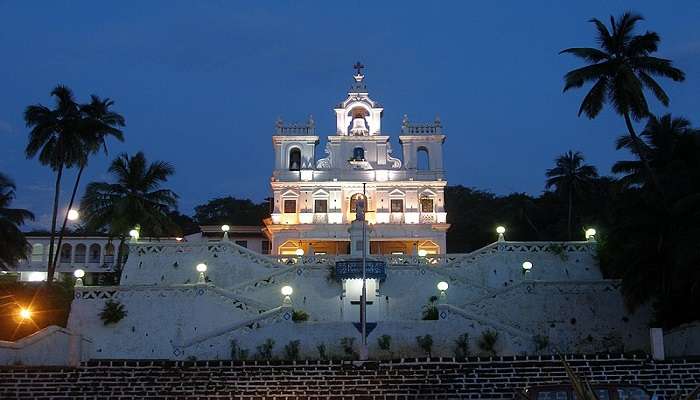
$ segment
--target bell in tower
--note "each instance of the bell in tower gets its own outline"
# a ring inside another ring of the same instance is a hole
[[[350,131],[351,135],[358,136],[362,136],[367,135],[369,131],[367,127],[367,123],[365,117],[365,111],[361,109],[353,110],[353,118]]]

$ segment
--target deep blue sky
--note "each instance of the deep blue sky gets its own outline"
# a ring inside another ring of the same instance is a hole
[[[562,94],[562,74],[581,64],[575,58],[557,54],[565,47],[594,45],[591,17],[606,18],[632,7],[648,19],[640,27],[657,31],[663,40],[658,55],[671,59],[688,74],[684,84],[661,81],[672,99],[668,111],[687,117],[700,126],[696,113],[700,91],[700,1],[657,1],[445,2],[238,2],[228,1],[188,2],[0,1],[0,170],[11,175],[19,185],[16,205],[36,212],[39,225],[47,222],[54,174],[34,160],[26,160],[23,151],[27,134],[22,118],[23,109],[34,102],[50,103],[49,92],[58,83],[67,84],[82,101],[93,93],[112,98],[127,120],[126,143],[110,143],[110,158],[100,155],[92,160],[84,182],[104,178],[108,160],[119,153],[143,150],[149,158],[172,162],[178,171],[169,184],[181,197],[180,210],[190,214],[194,206],[216,196],[230,195],[261,200],[267,196],[272,162],[271,134],[278,115],[289,121],[303,121],[312,113],[322,138],[335,132],[332,106],[344,99],[351,80],[353,62],[363,61],[371,96],[385,106],[383,125],[385,133],[398,134],[402,114],[407,113],[412,121],[430,121],[439,113],[448,136],[445,156],[449,182],[498,192],[542,192],[543,175],[555,156],[569,149],[581,150],[604,174],[623,153],[614,151],[613,139],[624,131],[623,121],[607,110],[594,121],[576,115],[583,91]],[[654,112],[667,112],[659,103],[652,102]]]

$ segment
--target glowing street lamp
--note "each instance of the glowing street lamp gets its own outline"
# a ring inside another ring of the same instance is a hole
[[[497,235],[498,233],[498,239],[499,241],[503,241],[505,240],[504,235],[506,231],[506,228],[503,226],[498,226],[496,229]]]
[[[418,250],[418,256],[421,257],[425,257],[427,255],[427,251],[423,249],[419,249],[421,250]]]
[[[205,273],[207,270],[207,265],[203,263],[199,263],[196,267],[196,271],[199,273],[198,278],[198,283],[202,284],[206,283],[206,280]]]
[[[286,304],[291,305],[291,296],[293,292],[293,288],[291,286],[287,285],[281,288],[281,293],[284,297],[283,302],[283,304]]]
[[[137,242],[139,238],[140,235],[139,230],[138,228],[135,228],[129,231],[129,235],[131,238],[132,242]]]
[[[596,231],[594,228],[587,228],[585,232],[585,236],[586,240],[593,241],[597,240],[596,239],[595,237],[597,232]]]
[[[80,216],[78,211],[74,209],[70,209],[67,214],[67,219],[70,221],[75,221],[79,219],[79,215]]]
[[[228,233],[230,230],[230,226],[226,224],[225,224],[221,226],[221,230],[223,231],[223,240],[228,240]]]
[[[83,279],[82,279],[85,275],[85,271],[82,269],[76,269],[73,274],[76,279],[75,286],[83,286]]]
[[[31,318],[32,314],[31,310],[28,308],[21,308],[18,315],[22,320],[26,320]]]
[[[444,281],[442,281],[437,284],[437,288],[440,292],[439,299],[439,303],[444,303],[446,299],[446,292],[449,287],[448,283]]]
[[[295,254],[298,256],[302,256],[304,255],[304,251],[303,248],[298,248],[297,250],[296,248]]]
[[[532,262],[528,261],[524,261],[522,264],[523,273],[526,273],[530,271],[533,267],[533,266]]]

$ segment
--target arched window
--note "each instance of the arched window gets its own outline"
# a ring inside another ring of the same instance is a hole
[[[419,147],[417,151],[417,169],[420,170],[430,170],[429,157],[428,149],[425,147]]]
[[[32,249],[31,261],[34,262],[41,262],[43,259],[43,255],[44,249],[42,244],[36,243],[38,244],[33,244]]]
[[[94,243],[90,246],[89,251],[89,255],[88,262],[91,263],[99,263],[100,261],[101,252],[101,248],[99,244]]]
[[[60,263],[69,263],[71,262],[72,254],[72,247],[71,245],[66,243],[62,245],[60,253]]]
[[[299,171],[301,168],[301,152],[299,148],[294,148],[290,150],[289,157],[289,170],[292,171]]]
[[[83,244],[77,244],[75,248],[75,255],[74,262],[77,263],[85,263],[86,259],[86,255],[87,247]]]
[[[104,264],[110,265],[114,264],[114,256],[115,248],[113,244],[112,243],[108,243],[105,247]]]
[[[360,193],[355,193],[357,194],[352,195],[350,199],[350,212],[352,213],[356,213],[357,211],[357,207],[358,201],[360,201],[364,200],[364,196]]]
[[[353,160],[356,161],[363,161],[365,160],[365,156],[364,149],[361,147],[355,147],[353,150]]]

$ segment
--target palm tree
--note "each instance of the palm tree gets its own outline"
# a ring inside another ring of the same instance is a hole
[[[11,266],[15,265],[18,260],[26,258],[30,250],[30,247],[19,227],[26,220],[34,220],[33,214],[27,210],[8,208],[15,196],[15,184],[9,177],[4,174],[0,173],[0,270],[6,270]]]
[[[548,189],[554,186],[557,192],[568,197],[568,210],[567,225],[568,239],[571,240],[572,236],[571,226],[572,220],[573,200],[575,196],[590,188],[592,180],[597,177],[597,172],[595,167],[587,164],[583,164],[584,158],[581,152],[568,151],[568,152],[555,159],[555,167],[547,170],[546,175],[548,178],[546,182],[546,188]]]
[[[109,109],[115,103],[108,98],[103,100],[99,96],[91,95],[91,102],[80,106],[80,110],[82,117],[80,129],[80,133],[83,149],[82,156],[78,161],[79,168],[69,203],[58,238],[57,248],[60,250],[68,219],[68,211],[72,208],[83,171],[87,165],[89,156],[96,153],[102,148],[107,155],[106,137],[111,136],[123,142],[123,132],[118,128],[125,126],[125,120],[123,116]],[[58,261],[59,252],[55,253],[53,261],[53,265],[57,265]]]
[[[49,249],[49,259],[47,271],[47,282],[52,282],[56,266],[53,262],[54,244],[61,181],[64,169],[69,168],[79,162],[83,157],[83,147],[80,133],[81,115],[79,107],[75,101],[72,91],[65,86],[59,85],[50,93],[57,100],[54,110],[40,104],[27,106],[24,115],[26,126],[31,128],[28,143],[25,150],[27,158],[32,158],[37,155],[41,164],[47,165],[54,170],[56,174]]]
[[[116,183],[94,182],[88,184],[81,205],[87,228],[106,231],[112,236],[120,238],[117,266],[120,267],[123,254],[124,242],[129,231],[139,225],[144,236],[160,236],[177,232],[177,227],[171,220],[168,214],[176,208],[178,196],[170,190],[160,188],[174,172],[174,168],[167,162],[157,161],[149,164],[141,151],[131,157],[124,153],[113,161],[108,171],[115,179]]]
[[[655,173],[663,173],[666,168],[678,158],[676,156],[682,137],[698,133],[685,118],[673,118],[671,114],[666,114],[660,118],[653,116],[650,116],[644,129],[640,134],[640,148]],[[633,144],[629,136],[622,136],[617,139],[616,146],[618,150],[624,148],[632,152],[639,159],[619,161],[613,165],[612,172],[627,174],[619,180],[625,186],[640,185],[648,180],[637,149]]]
[[[616,19],[610,17],[610,30],[598,19],[591,19],[597,30],[597,38],[600,48],[568,48],[559,53],[569,53],[584,60],[589,65],[571,71],[566,74],[564,92],[572,88],[579,88],[589,82],[595,82],[582,101],[578,115],[584,114],[592,119],[598,115],[605,103],[611,103],[617,113],[623,116],[631,141],[639,156],[657,191],[663,193],[643,151],[641,141],[638,137],[632,124],[632,120],[639,120],[649,115],[648,105],[643,89],[649,90],[665,107],[669,104],[669,98],[661,86],[654,80],[653,76],[666,77],[678,82],[685,79],[684,72],[672,66],[671,60],[650,56],[657,51],[660,39],[657,33],[648,31],[641,35],[633,34],[636,23],[644,19],[639,15],[627,12]]]

